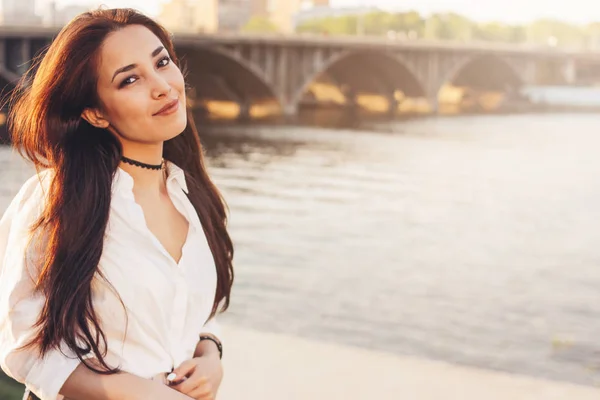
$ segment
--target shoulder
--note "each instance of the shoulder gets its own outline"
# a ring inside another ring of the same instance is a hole
[[[32,256],[34,254],[29,252],[28,247],[31,236],[31,229],[42,214],[44,210],[46,202],[46,198],[53,174],[49,171],[43,171],[28,179],[22,186],[0,219],[0,278],[3,274],[3,271],[7,265],[21,265],[23,253],[27,251],[27,254]]]
[[[31,222],[42,214],[53,175],[53,170],[43,170],[29,178],[21,187],[9,205],[1,220],[10,219]]]

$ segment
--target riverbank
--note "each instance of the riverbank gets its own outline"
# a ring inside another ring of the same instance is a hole
[[[411,357],[399,357],[389,354],[333,344],[327,344],[285,335],[261,332],[224,324],[225,353],[223,361],[226,374],[217,400],[307,400],[362,400],[366,399],[393,400],[401,399],[418,400],[554,400],[562,399],[595,400],[600,399],[600,390],[595,388],[461,366]],[[19,385],[0,380],[0,400],[20,399],[23,388]]]
[[[370,399],[387,400],[407,399],[414,400],[540,400],[562,399],[600,400],[600,389],[473,368],[409,357],[399,357],[384,353],[333,344],[327,344],[279,334],[267,333],[226,325],[224,329],[225,347],[224,361],[225,377],[218,400],[294,400],[298,399],[327,400],[341,399],[348,400]]]

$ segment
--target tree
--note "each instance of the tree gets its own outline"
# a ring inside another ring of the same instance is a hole
[[[266,33],[273,33],[278,32],[278,28],[268,18],[261,16],[254,16],[240,29],[245,32]]]
[[[334,17],[330,17],[312,20],[313,21],[307,21],[298,26],[296,30],[298,32],[313,33],[325,33],[335,35],[349,35],[356,34],[358,29],[358,19],[356,15],[344,15],[346,16]]]
[[[444,13],[440,14],[435,14],[430,17],[426,23],[429,24],[428,35],[433,38],[439,39],[462,40],[470,40],[472,37],[472,33],[475,25],[472,21],[465,17],[455,13]]]
[[[425,18],[415,11],[390,13],[392,12],[375,11],[362,16],[362,24],[365,34],[375,36],[386,36],[391,32],[398,33],[406,37],[422,37],[432,39],[454,40],[465,41],[474,40],[503,43],[530,43],[540,45],[554,45],[575,48],[600,48],[600,23],[590,24],[586,26],[581,26],[555,20],[545,19],[535,21],[528,25],[514,25],[496,22],[478,23],[456,13],[438,13]],[[297,32],[326,33],[336,35],[357,35],[359,19],[356,15],[345,15],[343,16],[322,18],[306,21],[297,28]]]
[[[522,43],[526,41],[527,35],[525,27],[518,25],[509,25],[496,22],[491,22],[476,26],[473,32],[473,38],[479,40],[486,41],[510,43]]]
[[[584,45],[585,41],[585,35],[583,30],[577,26],[556,20],[548,19],[544,19],[533,22],[529,27],[529,40],[537,44],[544,45],[549,44],[550,39],[555,40],[558,46],[567,47],[580,47]]]

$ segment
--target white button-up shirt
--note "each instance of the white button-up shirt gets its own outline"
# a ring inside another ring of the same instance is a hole
[[[215,264],[198,216],[186,195],[187,189],[184,172],[172,163],[167,163],[167,190],[176,208],[189,221],[189,232],[178,264],[174,260],[146,225],[142,208],[135,202],[133,192],[133,178],[122,169],[118,169],[114,179],[109,219],[99,268],[120,296],[126,308],[126,314],[120,301],[108,284],[99,277],[93,281],[92,292],[94,308],[101,322],[108,344],[107,363],[112,366],[119,366],[125,371],[148,379],[170,370],[192,357],[201,333],[211,333],[221,338],[220,330],[214,318],[207,322],[213,306],[217,280]],[[24,384],[42,400],[62,399],[58,392],[80,361],[67,349],[50,351],[43,360],[37,356],[34,350],[16,350],[34,336],[34,326],[44,301],[42,295],[33,291],[36,277],[36,256],[27,245],[30,237],[29,228],[42,213],[51,175],[50,171],[46,170],[28,180],[13,200],[0,221],[0,361],[2,369],[16,380]]]

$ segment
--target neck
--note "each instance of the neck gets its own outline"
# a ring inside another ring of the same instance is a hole
[[[153,170],[129,164],[122,161],[119,166],[132,177],[134,181],[134,191],[138,193],[157,193],[164,192],[165,188],[164,175],[164,170]],[[128,148],[124,148],[123,152],[123,156],[133,160],[152,165],[159,165],[162,161],[162,142],[160,146],[156,146],[132,149]]]

